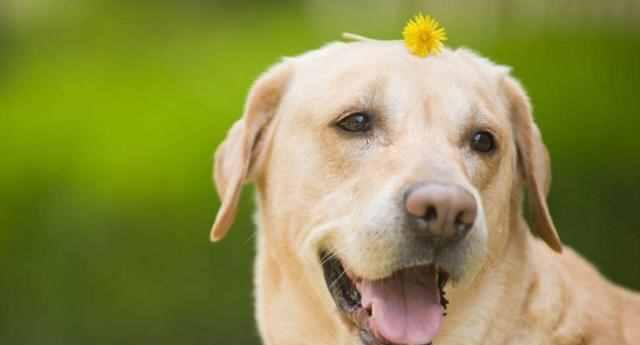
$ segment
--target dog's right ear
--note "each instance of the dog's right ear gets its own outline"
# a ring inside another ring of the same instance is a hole
[[[518,164],[527,186],[529,203],[533,224],[532,228],[545,242],[551,248],[558,253],[562,253],[562,244],[550,214],[546,200],[550,185],[551,178],[549,156],[538,128],[534,121],[529,101],[524,90],[518,81],[508,75],[504,80],[507,96],[509,101],[518,155]]]
[[[225,138],[216,151],[214,162],[214,182],[221,201],[220,207],[210,233],[210,240],[217,241],[224,237],[234,221],[240,197],[242,185],[248,181],[249,177],[255,175],[256,162],[267,150],[267,144],[270,140],[269,136],[273,132],[267,130],[273,119],[292,73],[291,63],[283,62],[273,67],[263,74],[253,85],[246,100],[244,114],[232,127]]]

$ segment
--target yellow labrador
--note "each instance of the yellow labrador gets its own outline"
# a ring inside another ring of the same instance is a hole
[[[502,344],[535,345],[640,344],[640,297],[606,281],[590,264],[560,243],[545,201],[550,182],[548,154],[533,119],[526,94],[507,69],[464,49],[445,49],[440,55],[421,58],[410,55],[400,42],[333,43],[295,58],[288,58],[262,75],[249,93],[243,117],[237,121],[215,155],[215,181],[222,203],[210,235],[213,241],[223,238],[233,221],[242,184],[253,181],[257,187],[258,252],[256,262],[257,319],[261,335],[266,345],[447,345]],[[532,236],[521,212],[525,186],[534,223]]]

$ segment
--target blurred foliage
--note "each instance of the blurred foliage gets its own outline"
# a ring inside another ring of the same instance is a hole
[[[640,222],[636,214],[640,199],[640,98],[640,28],[630,19],[570,20],[547,7],[543,16],[512,15],[513,8],[504,5],[487,17],[464,8],[436,6],[434,10],[418,1],[362,9],[352,5],[322,5],[313,1],[301,3],[202,1],[176,1],[110,2],[45,2],[46,9],[17,10],[0,18],[0,88],[0,265],[0,344],[104,344],[127,343],[183,344],[258,344],[252,312],[252,259],[254,253],[251,192],[244,193],[242,210],[230,236],[220,244],[208,243],[208,230],[218,204],[210,182],[212,152],[239,113],[248,87],[259,73],[282,56],[298,54],[338,38],[343,30],[381,38],[397,38],[404,19],[420,10],[434,14],[448,30],[452,46],[466,45],[500,63],[511,65],[530,93],[539,123],[552,156],[554,183],[550,197],[551,209],[564,241],[585,255],[613,280],[640,289]]]

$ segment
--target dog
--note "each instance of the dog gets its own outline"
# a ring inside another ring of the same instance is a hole
[[[257,255],[255,265],[256,312],[259,331],[265,345],[477,345],[482,344],[555,345],[640,344],[640,296],[606,281],[587,261],[561,243],[545,201],[550,185],[550,162],[525,91],[507,67],[496,64],[465,48],[445,49],[438,55],[422,58],[410,55],[400,41],[334,42],[296,57],[284,59],[259,77],[250,90],[242,118],[235,122],[215,154],[214,181],[222,202],[210,234],[213,242],[223,238],[233,222],[243,184],[256,183]],[[530,228],[522,210],[525,195],[528,201]]]

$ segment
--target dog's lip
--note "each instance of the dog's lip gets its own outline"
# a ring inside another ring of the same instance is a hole
[[[320,253],[320,258],[327,287],[339,310],[346,318],[351,326],[356,328],[359,332],[360,338],[364,345],[398,345],[387,341],[379,335],[374,334],[370,328],[368,321],[371,316],[371,306],[363,306],[361,302],[361,295],[355,285],[365,280],[343,265],[343,262],[335,255],[324,251]],[[449,303],[445,296],[444,287],[449,279],[449,274],[436,264],[431,263],[419,263],[398,268],[390,276],[401,270],[422,266],[435,266],[437,281],[438,286],[440,290],[440,302],[444,311]]]

